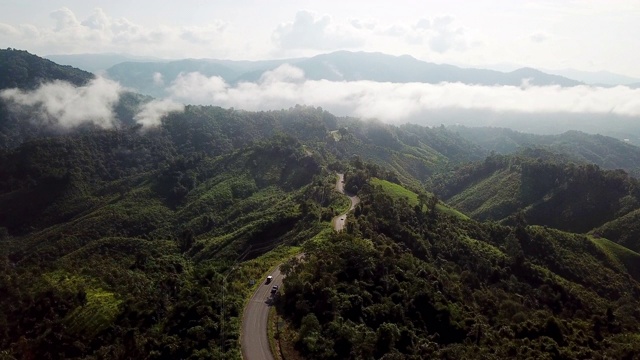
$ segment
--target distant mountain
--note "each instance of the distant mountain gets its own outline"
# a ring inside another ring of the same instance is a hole
[[[520,132],[505,128],[452,126],[448,129],[484,149],[502,154],[510,154],[527,147],[544,147],[556,153],[566,154],[572,161],[595,164],[605,169],[623,169],[636,176],[640,175],[640,147],[631,144],[608,136],[588,134],[578,131],[570,131],[557,135],[538,135]]]
[[[432,188],[436,194],[453,207],[478,220],[491,220],[512,223],[517,219],[516,214],[520,213],[523,220],[530,224],[543,225],[571,232],[587,232],[627,214],[637,208],[640,200],[640,183],[623,171],[615,170],[603,170],[592,164],[575,164],[565,156],[538,149],[525,149],[517,154],[509,155],[492,155],[483,161],[468,165],[461,166],[454,171],[437,175],[432,180]]]
[[[241,81],[257,81],[265,71],[272,70],[285,63],[301,68],[305,73],[306,78],[315,80],[350,81],[364,80],[401,83],[414,82],[430,83],[457,82],[468,84],[495,85],[507,85],[518,86],[525,82],[532,85],[547,85],[576,86],[582,83],[560,76],[547,74],[534,69],[524,68],[506,73],[492,70],[463,68],[451,65],[430,63],[419,60],[407,55],[395,56],[377,53],[339,51],[334,53],[318,55],[310,58],[288,59],[268,61],[197,60],[193,59],[159,63],[121,63],[107,70],[108,76],[145,94],[159,96],[164,95],[164,85],[171,83],[180,72],[199,72],[207,76],[219,76],[229,83],[235,83]],[[154,76],[157,72],[162,75],[163,83],[154,82]]]
[[[637,252],[640,252],[640,209],[637,209],[621,217],[615,219],[591,231],[594,235],[603,237],[615,242]],[[634,204],[632,205],[636,206],[639,204]]]
[[[407,55],[401,56],[395,56],[378,53],[354,52],[341,51],[329,54],[321,55],[300,61],[294,64],[304,70],[307,78],[319,80],[324,79],[340,81],[344,80],[348,81],[363,80],[404,83],[409,82],[437,83],[446,82],[458,82],[468,84],[493,85],[521,85],[525,80],[532,85],[552,85],[571,86],[580,85],[577,81],[553,75],[546,74],[534,69],[524,68],[507,73],[491,70],[467,68],[463,68],[451,65],[430,63],[419,60]]]
[[[117,64],[125,62],[162,62],[162,59],[151,57],[142,57],[125,54],[119,54],[106,53],[102,54],[72,54],[50,55],[44,57],[59,64],[72,66],[94,73],[98,73],[107,69]]]
[[[640,79],[624,75],[613,73],[606,71],[591,72],[572,69],[563,69],[559,70],[541,69],[549,74],[552,74],[578,80],[588,84],[613,86],[618,85],[627,85],[640,82]]]
[[[66,65],[60,65],[25,51],[12,49],[0,50],[0,90],[11,88],[17,88],[23,90],[32,90],[45,83],[59,80],[79,86],[85,85],[95,78],[94,74]],[[66,130],[41,121],[36,121],[32,113],[24,113],[20,111],[9,111],[9,104],[0,98],[0,148],[12,148],[17,146],[27,139],[37,138],[65,134]],[[121,122],[130,125],[134,123],[133,116],[140,103],[150,99],[127,91],[120,94],[120,101],[116,104],[114,111]],[[93,126],[82,126],[77,129],[89,130]]]
[[[186,106],[183,112],[169,113],[156,128],[141,131],[135,126],[73,130],[55,137],[33,132],[16,146],[0,147],[0,352],[8,359],[59,358],[240,359],[243,307],[270,270],[280,266],[287,276],[275,297],[274,310],[290,336],[280,337],[287,358],[332,359],[389,358],[585,358],[630,359],[640,352],[639,332],[640,254],[603,237],[633,246],[639,210],[640,183],[621,171],[603,171],[593,164],[575,164],[571,158],[539,149],[525,149],[514,155],[485,155],[486,150],[443,126],[394,125],[335,116],[320,108],[299,105],[285,110],[255,112],[208,106]],[[27,88],[56,79],[80,84],[91,79],[71,69],[19,51],[8,64],[1,62],[5,83]],[[336,172],[343,173],[346,187],[362,201],[347,215],[347,227],[335,233],[330,219],[348,210],[350,202],[335,190]],[[504,224],[476,221],[450,208],[428,192],[423,183],[433,174],[432,189],[474,217],[504,220]],[[28,123],[33,114],[29,108],[9,119],[15,123]],[[565,233],[551,227],[584,231],[603,225],[590,235]],[[237,71],[227,63],[215,63],[211,71]],[[305,262],[295,258],[304,250]]]
[[[63,80],[76,85],[82,85],[94,78],[93,74],[73,67],[60,65],[52,61],[41,58],[26,51],[14,49],[0,49],[0,89],[13,88],[28,89],[32,89],[44,82],[55,80]]]

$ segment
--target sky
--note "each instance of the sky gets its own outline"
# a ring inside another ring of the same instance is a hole
[[[573,69],[585,71],[607,71],[640,79],[640,1],[590,0],[522,1],[518,0],[438,1],[429,0],[349,1],[184,0],[180,1],[116,0],[0,0],[0,46],[23,49],[40,56],[64,54],[115,53],[168,59],[201,58],[256,60],[304,57],[340,50],[379,52],[394,55],[408,54],[420,60],[464,66],[510,69],[526,66],[542,69]],[[392,123],[412,122],[432,126],[463,123],[472,126],[503,126],[506,120],[526,132],[534,124],[550,124],[551,133],[575,129],[596,132],[635,125],[640,117],[640,88],[621,86],[608,87],[588,85],[563,88],[559,86],[530,86],[526,79],[518,86],[488,86],[454,83],[387,83],[367,81],[335,81],[307,79],[303,71],[290,64],[266,72],[255,82],[227,83],[219,76],[207,76],[197,72],[179,74],[175,79],[165,79],[161,73],[153,73],[153,81],[164,95],[142,106],[133,119],[144,126],[157,126],[167,113],[184,110],[184,104],[210,105],[249,110],[277,110],[298,105],[320,106],[336,115],[378,119]],[[53,122],[67,129],[88,122],[107,129],[119,125],[113,107],[126,89],[117,82],[100,75],[87,85],[78,87],[59,81],[43,84],[34,90],[6,89],[0,92],[0,98],[8,102],[14,111],[39,114],[33,121]],[[634,140],[640,143],[640,130]]]
[[[118,0],[105,1],[87,0],[0,0],[0,46],[27,50],[38,55],[97,53],[116,53],[172,59],[185,58],[207,58],[250,60],[311,56],[338,50],[373,51],[396,55],[408,54],[425,61],[478,67],[509,68],[524,66],[547,69],[571,68],[586,71],[607,71],[640,78],[640,0],[628,1],[609,0],[553,1],[491,0],[468,1],[398,0],[391,1],[225,0],[184,0],[180,1]]]

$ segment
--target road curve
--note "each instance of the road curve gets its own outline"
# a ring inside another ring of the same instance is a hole
[[[269,274],[274,278],[269,285],[265,283],[266,277],[256,291],[245,308],[242,319],[241,334],[240,338],[242,355],[243,359],[250,360],[273,360],[267,333],[268,317],[269,309],[271,305],[271,295],[270,291],[273,285],[277,285],[281,288],[283,277],[278,267]],[[338,174],[338,178],[336,184],[336,190],[348,196],[351,202],[351,207],[347,212],[353,210],[360,200],[357,196],[350,196],[344,192],[344,174]],[[334,228],[337,232],[342,230],[346,221],[346,212],[338,216],[333,219]]]
[[[338,176],[336,184],[336,190],[345,195],[348,196],[351,202],[351,205],[348,211],[333,218],[334,229],[339,232],[343,230],[345,226],[347,214],[350,211],[354,210],[355,206],[359,203],[360,199],[356,196],[351,196],[345,193],[344,188],[344,174],[337,174]]]
[[[241,348],[243,358],[247,360],[273,360],[267,334],[268,314],[271,303],[271,295],[270,291],[273,285],[277,285],[281,288],[283,276],[278,267],[270,273],[273,279],[269,284],[265,284],[266,276],[256,291],[245,308],[243,316],[241,332]]]

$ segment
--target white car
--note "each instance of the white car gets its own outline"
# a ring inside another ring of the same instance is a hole
[[[267,276],[265,284],[269,284],[273,279],[273,277],[271,276]]]

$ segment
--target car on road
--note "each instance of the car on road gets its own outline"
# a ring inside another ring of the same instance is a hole
[[[277,286],[279,285],[274,285],[271,290],[271,294],[276,294],[276,291],[277,293],[279,287]]]
[[[272,276],[267,276],[265,284],[267,284],[272,283],[270,282],[274,279],[273,278]]]

